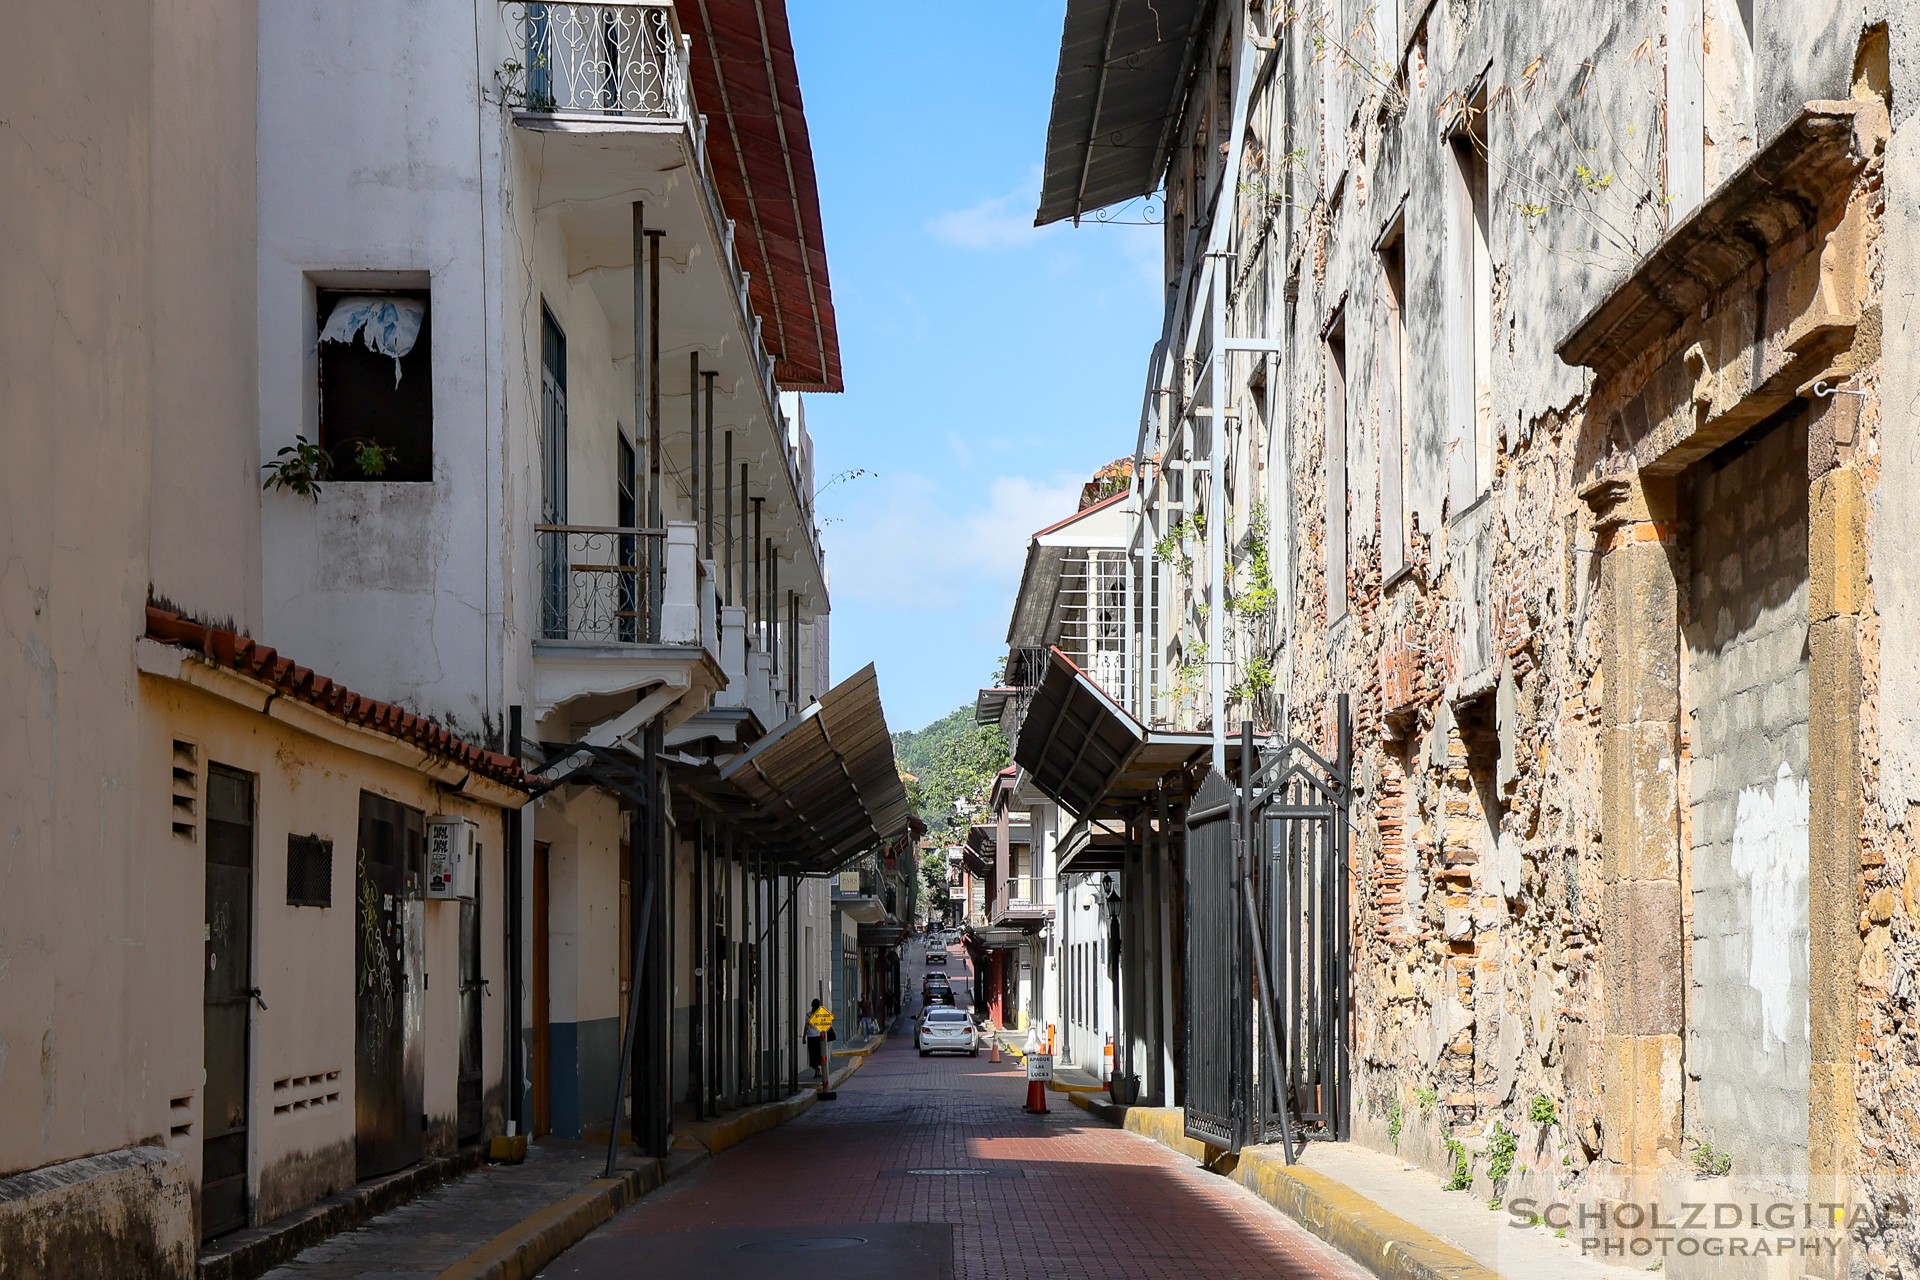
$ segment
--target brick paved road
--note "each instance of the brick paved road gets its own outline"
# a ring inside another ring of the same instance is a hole
[[[595,1280],[647,1276],[801,1279],[817,1275],[876,1280],[954,1276],[964,1280],[1107,1280],[1120,1277],[1329,1277],[1362,1280],[1365,1273],[1244,1190],[1149,1141],[1093,1120],[1056,1093],[1044,1118],[1023,1113],[1024,1079],[1012,1062],[993,1068],[984,1058],[918,1058],[909,1031],[890,1040],[838,1094],[792,1124],[753,1139],[634,1206],[541,1273],[550,1280]],[[841,1249],[813,1250],[790,1242],[809,1235],[841,1236]],[[951,1270],[927,1262],[927,1249],[951,1254]],[[985,1176],[913,1173],[931,1169],[987,1170]],[[952,1224],[916,1228],[888,1224]]]

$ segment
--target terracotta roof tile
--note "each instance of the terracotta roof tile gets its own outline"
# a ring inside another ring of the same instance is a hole
[[[156,641],[194,649],[207,661],[275,687],[283,696],[294,697],[346,722],[358,724],[415,744],[435,755],[506,785],[524,788],[527,784],[522,766],[510,756],[486,750],[460,738],[436,722],[399,706],[363,696],[232,630],[201,624],[170,610],[150,605],[146,611],[146,636]]]

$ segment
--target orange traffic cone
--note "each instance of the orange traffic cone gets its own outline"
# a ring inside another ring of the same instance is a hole
[[[1049,1111],[1046,1104],[1046,1087],[1044,1082],[1031,1078],[1028,1082],[1027,1101],[1024,1109],[1030,1113],[1045,1114]]]
[[[1003,1058],[999,1036],[996,1031],[990,1038],[990,1048],[988,1060],[990,1064],[999,1064],[1003,1062]]]

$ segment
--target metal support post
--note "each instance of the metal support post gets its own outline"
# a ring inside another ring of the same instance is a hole
[[[647,406],[646,431],[649,469],[648,516],[650,527],[664,528],[661,494],[662,452],[660,409],[661,393],[660,344],[660,252],[663,231],[649,229],[644,233],[648,240],[647,373]],[[649,618],[647,632],[649,643],[659,643],[664,590],[664,545],[652,544],[649,559]]]
[[[701,473],[704,479],[701,508],[703,514],[702,537],[702,557],[709,561],[714,559],[713,511],[714,505],[714,402],[716,371],[704,371],[702,375],[704,391],[703,421],[705,425],[704,446],[704,467]]]
[[[697,351],[689,354],[689,388],[688,392],[690,421],[690,499],[694,523],[697,531],[705,530],[708,523],[706,510],[703,500],[706,494],[702,466],[703,455],[711,451],[703,449],[700,389],[700,357]],[[704,555],[704,542],[701,546]]]

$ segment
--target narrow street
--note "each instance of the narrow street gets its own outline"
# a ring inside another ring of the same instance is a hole
[[[646,1198],[539,1273],[551,1280],[607,1280],[647,1274],[695,1280],[858,1276],[865,1280],[985,1280],[1195,1277],[1363,1277],[1368,1274],[1237,1185],[1196,1168],[1189,1159],[1088,1116],[1059,1092],[1049,1093],[1049,1114],[1034,1117],[1022,1109],[1026,1083],[1018,1060],[916,1055],[908,1015],[833,1102],[820,1103],[801,1119],[722,1154],[690,1176]],[[964,1008],[971,981],[957,957],[952,980]]]

